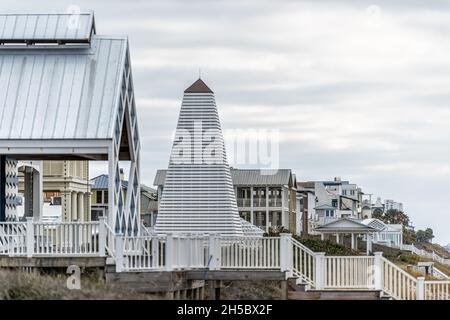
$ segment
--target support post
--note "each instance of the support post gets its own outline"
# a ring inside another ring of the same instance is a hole
[[[174,250],[175,250],[174,243],[173,235],[171,234],[167,234],[166,239],[166,246],[165,250],[166,262],[165,260],[166,266],[166,270],[169,271],[173,270],[174,268],[174,260],[173,258],[175,253]]]
[[[323,252],[317,252],[319,253],[315,253],[314,260],[315,258],[315,289],[317,290],[321,290],[324,288],[325,282],[325,276],[324,278],[325,273],[324,266],[325,268],[324,261],[325,257],[325,253]]]
[[[287,233],[283,233],[281,234],[280,235],[280,268],[282,272],[286,272],[286,276],[291,277],[292,275],[293,263],[293,247],[291,239],[292,235]]]
[[[377,290],[382,290],[383,288],[383,269],[382,259],[383,253],[381,252],[375,252],[374,255],[374,289]]]
[[[106,249],[105,251],[106,243],[106,218],[104,217],[99,217],[99,237],[98,241],[99,251],[99,256],[104,257],[106,254]]]
[[[115,236],[115,240],[116,244],[115,243],[116,249],[116,272],[119,273],[123,271],[124,261],[124,239],[122,234],[119,234]]]
[[[210,260],[209,269],[212,270],[219,270],[221,266],[221,250],[220,239],[219,235],[215,234],[211,234],[210,236],[209,234],[209,242]]]
[[[26,220],[26,247],[27,257],[30,258],[31,258],[34,252],[34,232],[33,221],[33,217],[27,217]]]
[[[354,237],[354,233],[351,233],[351,249],[354,250],[355,248]]]
[[[2,155],[0,155],[0,222],[6,221],[6,156]]]
[[[425,278],[423,277],[419,277],[417,278],[416,289],[416,299],[419,300],[425,300]]]

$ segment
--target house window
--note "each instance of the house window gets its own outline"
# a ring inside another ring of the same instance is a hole
[[[103,192],[103,194],[104,200],[103,198],[104,202],[102,203],[108,204],[108,192],[107,190]]]
[[[242,211],[240,212],[239,213],[241,218],[249,222],[250,222],[250,212],[246,211]]]
[[[96,191],[96,203],[103,203],[102,199],[103,199],[102,195],[102,191],[101,190],[97,190],[99,191]]]
[[[325,213],[326,217],[334,217],[334,210],[326,210]]]
[[[332,205],[333,207],[337,207],[338,204],[337,199],[332,199]]]

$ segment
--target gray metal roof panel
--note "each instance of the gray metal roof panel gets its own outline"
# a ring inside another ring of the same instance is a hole
[[[7,13],[0,14],[0,26],[1,30],[0,37],[0,42],[11,41],[17,42],[24,41],[53,41],[88,42],[95,31],[93,12],[74,14],[70,13],[44,14],[28,14]]]
[[[167,172],[167,170],[160,169],[158,170],[157,170],[153,184],[155,186],[164,186]]]
[[[108,189],[108,175],[104,174],[102,174],[90,180],[90,181],[92,184],[91,189]]]
[[[291,169],[281,169],[272,171],[268,171],[257,169],[236,169],[232,168],[231,173],[233,185],[237,186],[242,185],[242,186],[251,185],[255,186],[280,185],[288,185],[291,175]],[[164,185],[166,176],[167,170],[163,170],[159,169],[161,170],[157,170],[153,184],[156,186]]]
[[[109,139],[113,137],[113,128],[118,106],[121,79],[127,51],[127,38],[105,37],[94,35],[90,47],[59,50],[52,48],[28,48],[33,46],[10,48],[0,48],[0,139]]]
[[[238,186],[241,185],[259,185],[263,186],[270,185],[288,185],[290,181],[291,177],[291,170],[289,169],[268,170],[252,169],[231,169],[233,184]]]

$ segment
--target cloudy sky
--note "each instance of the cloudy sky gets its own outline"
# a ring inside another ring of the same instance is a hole
[[[167,167],[173,132],[175,128],[183,90],[197,78],[200,67],[203,78],[215,92],[224,131],[245,128],[262,129],[278,129],[280,133],[280,167],[293,169],[299,180],[324,180],[339,176],[362,186],[365,192],[403,202],[406,210],[418,228],[433,227],[439,243],[450,243],[450,147],[450,1],[264,1],[260,0],[212,1],[105,1],[40,1],[0,0],[1,10],[64,11],[71,5],[95,11],[97,33],[129,36],[143,152],[143,181],[151,186],[156,169]]]

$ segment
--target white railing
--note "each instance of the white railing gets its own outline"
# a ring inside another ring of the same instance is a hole
[[[418,248],[413,245],[404,244],[401,246],[401,250],[409,251],[413,253],[422,257],[431,259],[442,264],[450,265],[450,259],[446,258],[440,256],[434,252],[431,252],[421,249]]]
[[[157,235],[153,234],[129,237],[117,234],[102,218],[99,222],[85,222],[49,223],[28,221],[24,223],[20,222],[8,222],[0,224],[0,254],[6,254],[10,256],[110,256],[114,259],[117,272],[131,271],[186,270],[280,270],[290,276],[298,277],[298,281],[318,290],[355,289],[379,290],[395,299],[402,300],[428,300],[449,299],[450,281],[427,281],[423,278],[415,278],[391,262],[382,257],[382,253],[376,253],[372,256],[327,256],[323,253],[313,252],[288,234],[282,234],[278,237],[233,237],[216,235]]]
[[[156,236],[152,237],[141,236],[137,237],[123,237],[121,236],[116,238],[117,248],[118,248],[116,256],[116,267],[117,271],[134,271],[157,270],[162,270],[165,266],[165,243],[166,245],[165,239]]]
[[[220,267],[226,269],[280,269],[280,237],[219,237],[220,245]]]
[[[11,256],[18,255],[22,255],[26,254],[26,224],[23,222],[2,222],[0,225],[0,254],[6,254]]]
[[[105,227],[104,222],[33,222],[31,217],[25,222],[8,222],[0,223],[0,254],[11,256],[25,256],[29,257],[38,256],[104,256],[105,245],[104,232]]]
[[[376,289],[375,276],[376,269],[375,264],[375,258],[372,256],[325,256],[323,259],[323,279],[324,277],[323,285],[323,289]]]
[[[424,281],[424,299],[427,300],[450,300],[450,281]]]
[[[99,222],[65,222],[57,223],[51,222],[47,223],[43,222],[36,222],[31,224],[34,238],[34,246],[33,255],[57,255],[61,256],[66,255],[74,256],[78,255],[87,256],[97,256],[99,253],[99,245],[98,241],[99,237]]]
[[[305,283],[313,286],[315,282],[315,266],[316,256],[322,256],[325,254],[319,254],[315,253],[311,250],[296,240],[291,237],[293,255],[292,262],[292,271],[293,275],[299,279],[299,282]]]
[[[419,288],[416,279],[399,267],[386,259],[382,257],[382,266],[381,270],[382,278],[382,288],[385,293],[389,295],[393,298],[397,300],[416,300],[418,295]]]
[[[105,254],[110,256],[113,258],[117,257],[116,256],[116,234],[112,228],[103,220],[104,229],[105,237],[105,244],[104,242],[105,250]]]
[[[437,268],[433,266],[432,271],[432,276],[437,277],[435,278],[446,280],[450,280],[450,276],[448,276],[448,275]]]

